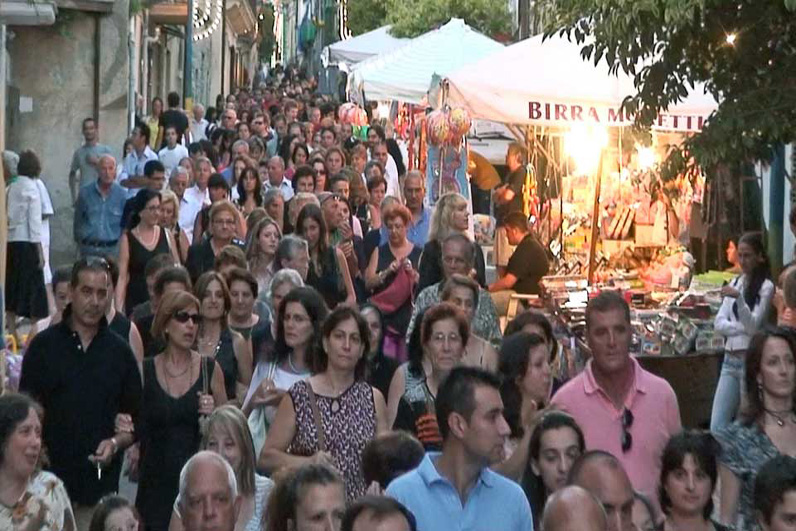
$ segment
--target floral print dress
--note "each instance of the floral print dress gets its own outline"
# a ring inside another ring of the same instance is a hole
[[[41,471],[32,477],[25,492],[17,503],[12,508],[0,504],[0,529],[5,530],[25,529],[41,515],[42,521],[41,527],[33,527],[45,531],[61,531],[70,525],[69,529],[76,529],[71,503],[65,488],[61,480],[49,472]]]

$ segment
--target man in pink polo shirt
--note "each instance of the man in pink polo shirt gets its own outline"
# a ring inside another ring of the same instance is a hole
[[[583,430],[587,449],[603,450],[617,457],[626,471],[634,488],[652,499],[656,499],[663,450],[670,437],[681,430],[679,407],[673,390],[667,382],[643,369],[636,360],[628,354],[631,337],[630,312],[626,301],[616,292],[603,292],[589,302],[586,312],[587,340],[593,354],[584,371],[561,388],[553,397],[552,404],[571,414]]]

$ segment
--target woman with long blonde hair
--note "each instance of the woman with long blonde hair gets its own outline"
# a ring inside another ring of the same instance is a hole
[[[469,203],[465,197],[457,193],[449,193],[440,197],[436,204],[435,209],[432,215],[427,243],[424,247],[419,266],[420,279],[418,286],[419,291],[443,280],[442,257],[441,243],[449,235],[455,233],[462,233],[469,237]],[[475,250],[475,279],[483,288],[486,284],[484,253],[478,244],[474,242]]]

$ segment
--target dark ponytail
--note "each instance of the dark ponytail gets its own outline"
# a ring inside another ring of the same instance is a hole
[[[769,258],[766,251],[762,233],[758,232],[747,232],[738,240],[738,245],[745,244],[752,248],[753,251],[763,259],[760,262],[754,269],[747,280],[744,291],[742,295],[748,307],[752,310],[760,299],[760,291],[765,281],[771,278],[771,271]],[[733,306],[733,312],[736,318],[738,317],[737,302]]]

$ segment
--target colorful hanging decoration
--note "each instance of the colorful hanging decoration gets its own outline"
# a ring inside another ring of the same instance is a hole
[[[338,110],[338,118],[341,124],[349,124],[357,126],[364,126],[368,124],[368,120],[366,111],[354,103],[348,102],[341,105]]]
[[[430,113],[427,117],[427,130],[428,142],[434,146],[439,146],[444,144],[448,139],[450,128],[447,115],[441,110],[437,110]]]
[[[434,111],[427,116],[427,132],[429,141],[433,146],[447,145],[457,147],[461,144],[462,139],[470,129],[471,123],[471,119],[468,112],[462,108],[453,108],[451,109]]]

